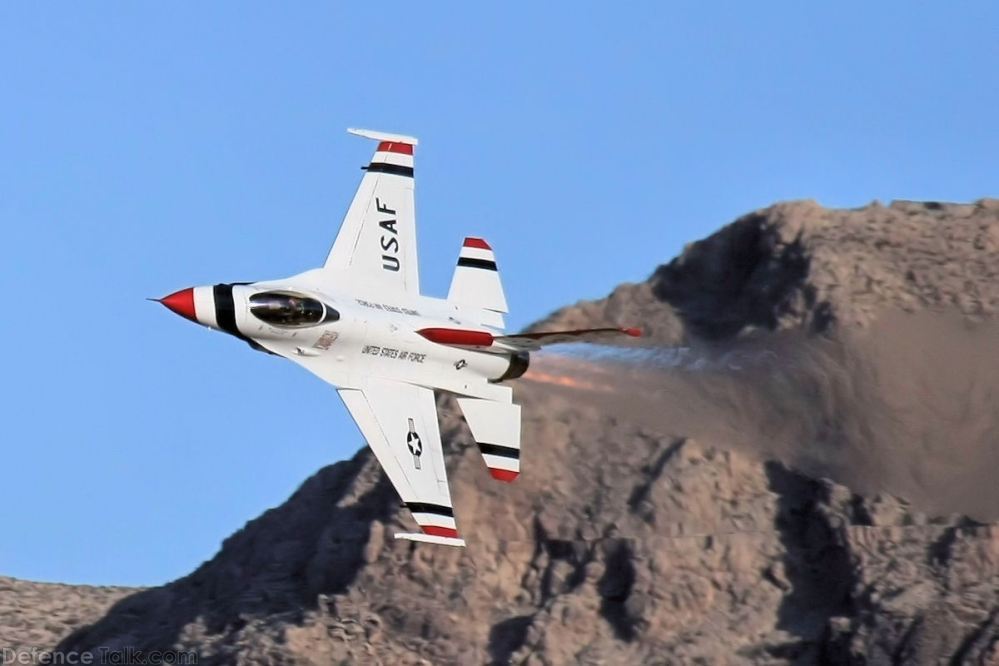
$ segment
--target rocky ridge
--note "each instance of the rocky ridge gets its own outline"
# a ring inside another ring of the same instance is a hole
[[[885,308],[910,312],[930,308],[954,308],[972,319],[993,316],[999,309],[999,269],[994,258],[999,254],[999,199],[983,199],[971,204],[897,201],[885,206],[877,202],[854,210],[827,209],[812,201],[785,202],[745,215],[705,239],[690,244],[671,262],[659,267],[645,283],[620,285],[606,299],[583,301],[558,311],[534,327],[644,321],[657,340],[673,343],[688,337],[719,340],[757,330],[802,329],[818,332],[832,332],[838,327],[866,327]]]
[[[140,590],[126,587],[75,585],[31,582],[0,576],[0,649],[23,650],[32,648],[49,649],[62,637],[79,628],[99,620],[115,602]]]
[[[285,503],[263,514],[226,540],[217,556],[181,580],[124,597],[100,620],[60,637],[61,624],[40,631],[32,622],[2,628],[7,641],[49,640],[62,651],[101,647],[196,648],[204,663],[273,664],[385,663],[706,663],[999,663],[999,527],[956,516],[929,515],[886,493],[863,497],[832,481],[808,477],[780,463],[741,454],[716,441],[696,441],[684,432],[653,432],[528,382],[516,387],[524,409],[525,474],[512,486],[491,481],[461,419],[446,399],[442,424],[455,503],[467,550],[447,549],[394,541],[391,535],[410,521],[367,450],[315,474]],[[716,344],[755,331],[797,329],[834,338],[842,328],[864,328],[886,309],[957,308],[969,318],[990,317],[999,303],[995,268],[999,243],[999,201],[985,200],[970,205],[897,203],[848,211],[827,210],[808,202],[781,204],[740,218],[655,271],[646,283],[619,287],[608,298],[562,309],[538,327],[645,322],[656,341],[709,340]]]

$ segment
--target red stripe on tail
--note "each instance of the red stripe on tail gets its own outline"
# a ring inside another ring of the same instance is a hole
[[[494,478],[508,483],[514,481],[519,476],[519,472],[496,468],[489,468],[490,473]]]
[[[456,529],[447,527],[428,525],[425,526],[421,525],[422,531],[428,535],[453,538],[458,538],[458,533]]]

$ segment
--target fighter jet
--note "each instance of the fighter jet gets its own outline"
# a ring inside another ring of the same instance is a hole
[[[633,328],[607,328],[504,335],[504,316],[508,309],[492,246],[480,237],[466,237],[462,243],[447,299],[431,298],[420,293],[414,201],[414,137],[349,128],[350,133],[379,142],[323,265],[285,279],[217,284],[184,289],[157,300],[172,311],[192,321],[243,340],[254,349],[288,359],[334,386],[420,531],[395,534],[396,538],[462,547],[447,479],[434,391],[454,394],[492,477],[511,483],[521,472],[521,411],[507,382],[526,373],[530,353],[549,343],[605,341],[641,333]]]

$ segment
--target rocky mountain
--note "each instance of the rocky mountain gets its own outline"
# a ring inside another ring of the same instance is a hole
[[[195,649],[203,664],[472,663],[573,664],[806,664],[999,663],[999,523],[999,505],[990,513],[988,474],[956,468],[936,477],[926,465],[947,466],[945,451],[963,451],[981,469],[999,447],[999,390],[985,372],[968,392],[928,390],[923,379],[888,382],[900,364],[877,364],[894,350],[881,346],[888,317],[957,312],[963,327],[988,326],[999,301],[999,200],[972,204],[898,203],[832,211],[809,202],[784,203],[747,215],[687,249],[641,284],[621,285],[608,298],[561,309],[535,328],[643,323],[660,349],[683,344],[713,358],[745,343],[817,345],[836,363],[837,382],[824,382],[827,365],[802,384],[779,366],[705,402],[739,366],[720,366],[709,379],[677,380],[669,367],[641,377],[642,397],[613,382],[592,389],[573,387],[573,366],[543,359],[514,388],[524,408],[524,474],[512,485],[491,480],[457,410],[443,397],[442,427],[459,526],[469,546],[460,550],[393,540],[393,532],[410,529],[410,519],[367,450],[318,472],[287,500],[227,538],[216,556],[183,579],[144,591],[75,589],[79,614],[47,623],[39,585],[0,579],[0,641],[26,646],[47,640],[57,650],[96,650],[98,646]],[[918,365],[942,349],[955,356],[968,345],[947,342],[924,317],[891,329],[911,347],[905,365]],[[610,405],[657,405],[660,374],[682,416],[686,386],[704,419],[646,419]],[[901,486],[879,487],[880,476],[856,469],[903,459],[926,461]],[[774,431],[772,421],[752,421],[745,412],[798,420],[797,408],[817,412],[819,426]],[[887,401],[889,428],[863,411],[886,385],[896,397],[919,393],[919,402]],[[948,510],[968,500],[963,493],[937,505],[938,488],[969,485],[973,518]],[[943,387],[958,386],[985,360],[947,361],[958,369]],[[887,491],[920,486],[928,477],[938,484],[913,504]],[[836,458],[837,451],[878,448],[879,458]],[[933,424],[944,420],[947,428],[899,427],[897,421]],[[759,385],[750,410],[733,405]],[[543,379],[553,371],[567,380],[554,386]],[[882,374],[874,384],[866,374],[872,365]],[[907,328],[931,333],[907,338]]]
[[[107,587],[31,582],[0,576],[0,665],[12,661],[1,652],[5,648],[12,650],[51,649],[60,639],[76,629],[99,620],[115,602],[140,590],[134,588],[120,587]]]
[[[606,299],[567,306],[535,327],[596,322],[648,322],[650,332],[665,343],[679,342],[685,335],[718,340],[761,328],[767,330],[798,328],[829,333],[837,327],[865,327],[887,308],[910,312],[928,308],[953,307],[972,319],[993,316],[999,308],[999,269],[995,261],[999,248],[999,199],[984,199],[970,205],[929,202],[893,202],[887,207],[876,202],[855,210],[826,209],[811,201],[781,203],[743,216],[707,238],[688,245],[678,258],[658,268],[646,283],[621,285]]]

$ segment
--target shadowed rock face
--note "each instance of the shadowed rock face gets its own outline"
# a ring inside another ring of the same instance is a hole
[[[104,596],[77,618],[46,629],[40,620],[0,628],[6,641],[49,641],[65,651],[101,647],[196,648],[205,663],[277,664],[404,663],[999,663],[999,527],[957,515],[935,516],[887,493],[870,491],[864,497],[828,479],[813,478],[781,462],[683,432],[663,432],[537,383],[522,381],[515,388],[524,407],[524,474],[510,486],[491,480],[451,400],[442,397],[442,425],[458,522],[469,547],[462,550],[392,540],[392,533],[412,526],[369,451],[316,472],[287,502],[252,521],[225,541],[218,555],[185,578],[119,599],[100,620],[94,613],[121,596]],[[619,286],[608,298],[560,310],[538,327],[644,323],[658,342],[703,341],[719,346],[753,331],[798,330],[831,338],[870,326],[883,311],[953,307],[970,317],[988,317],[999,302],[999,202],[985,201],[972,205],[900,204],[837,212],[809,203],[783,204],[751,214],[688,248],[643,284]],[[0,582],[0,592],[26,600],[37,584]]]

